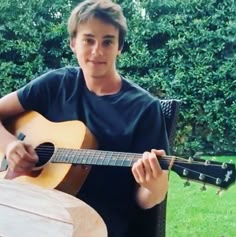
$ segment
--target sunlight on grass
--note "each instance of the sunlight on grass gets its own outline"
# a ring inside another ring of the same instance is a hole
[[[184,187],[185,180],[181,179],[178,175],[171,171],[170,180],[170,184],[168,196],[167,217],[167,237],[236,237],[236,188],[235,184],[230,187],[220,195],[216,195],[217,189],[208,185],[206,191],[199,191],[202,185],[198,183],[192,182],[190,186]],[[231,159],[236,164],[236,157],[217,157],[216,160],[228,162]],[[208,157],[204,157],[205,160]]]

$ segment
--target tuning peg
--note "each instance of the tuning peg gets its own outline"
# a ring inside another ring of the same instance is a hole
[[[205,175],[201,173],[200,172],[199,179],[199,180],[203,181],[205,179]]]
[[[190,183],[188,179],[184,184],[184,187],[190,186]]]
[[[222,163],[221,167],[223,168],[221,169],[226,169],[227,168],[227,164],[226,163]]]
[[[183,170],[183,175],[186,176],[188,175],[189,171],[186,169]]]
[[[194,159],[193,157],[189,157],[188,160],[189,163],[191,163],[195,160]]]
[[[217,178],[216,181],[216,185],[220,185],[222,182],[223,181],[219,178]]]
[[[222,195],[224,190],[220,189],[219,189],[216,194],[219,196],[221,196]]]
[[[199,189],[202,191],[206,191],[206,187],[205,184]]]
[[[208,166],[211,162],[209,160],[205,160],[205,164],[204,162],[205,166]]]

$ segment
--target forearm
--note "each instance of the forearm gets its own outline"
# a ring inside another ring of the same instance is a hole
[[[0,123],[0,150],[5,153],[6,146],[11,142],[17,139],[14,135],[7,131],[4,126],[3,127],[1,120]]]
[[[150,208],[163,201],[166,195],[168,188],[168,171],[163,171],[156,181],[154,187],[149,189],[143,186],[140,186],[138,187],[136,196],[137,202],[141,208],[146,209]]]

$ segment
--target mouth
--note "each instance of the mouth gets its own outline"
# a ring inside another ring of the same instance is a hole
[[[103,61],[93,60],[89,60],[87,61],[95,65],[101,65],[106,63]]]

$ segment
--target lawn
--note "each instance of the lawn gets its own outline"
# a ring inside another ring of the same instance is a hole
[[[181,179],[175,172],[171,172],[170,179],[170,183],[168,195],[167,218],[167,237],[236,237],[236,184],[230,186],[228,190],[224,191],[220,196],[216,195],[217,189],[208,185],[206,191],[199,191],[202,186],[200,183],[191,182],[191,186],[184,187],[185,180]],[[236,164],[236,157],[217,157],[216,161],[223,161],[227,162],[231,159]]]

